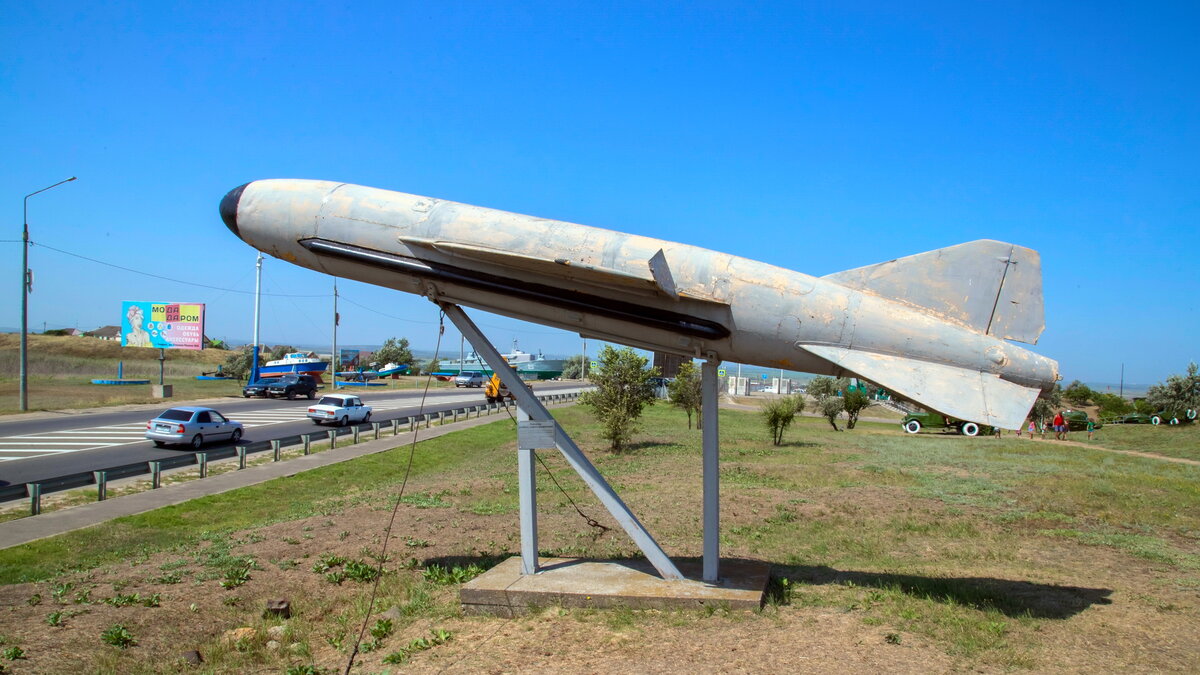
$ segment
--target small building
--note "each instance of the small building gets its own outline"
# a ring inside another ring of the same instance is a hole
[[[113,340],[120,341],[121,337],[119,326],[108,325],[85,333],[86,336],[93,337],[104,340]]]

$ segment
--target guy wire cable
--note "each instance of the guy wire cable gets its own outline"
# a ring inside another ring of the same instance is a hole
[[[386,554],[392,530],[403,496],[410,475],[419,434],[420,425],[417,425],[413,432],[407,464],[401,486],[385,531],[379,559],[379,574],[375,576],[369,601],[361,628],[344,670],[344,675],[349,675],[372,616],[378,588],[383,575],[383,567],[387,559]],[[437,360],[440,353],[440,345],[444,331],[444,311],[440,311],[438,323],[439,327],[438,336],[433,359]],[[427,374],[427,380],[422,395],[417,414],[422,416],[433,374]]]

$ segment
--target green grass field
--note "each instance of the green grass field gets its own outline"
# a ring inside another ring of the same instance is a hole
[[[769,604],[762,612],[741,619],[693,613],[563,611],[517,620],[515,632],[488,647],[524,649],[523,632],[588,630],[587,635],[662,634],[691,650],[709,649],[698,636],[712,620],[768,644],[791,641],[807,622],[850,619],[861,639],[920,648],[934,670],[1177,670],[1200,666],[1200,640],[1193,629],[1200,612],[1200,467],[1048,442],[932,435],[907,436],[890,424],[861,423],[855,431],[835,433],[824,420],[799,419],[776,448],[755,413],[722,410],[722,555],[769,561],[776,571]],[[161,588],[165,600],[208,607],[211,586],[246,559],[256,560],[245,587],[267,596],[283,583],[296,601],[323,608],[297,624],[309,660],[331,669],[344,657],[365,593],[360,586],[326,586],[306,568],[323,555],[367,555],[393,502],[409,448],[400,449],[1,551],[0,582],[46,597],[63,583],[136,584],[169,568],[185,582]],[[472,573],[447,571],[446,582],[430,582],[431,563],[484,566],[515,551],[517,499],[512,421],[504,420],[421,443],[416,453],[380,607],[401,607],[396,633],[426,634],[431,626],[453,625],[459,650],[486,639],[504,621],[460,617],[453,590]],[[700,438],[678,411],[655,405],[630,451],[617,455],[604,450],[597,426],[582,407],[555,413],[671,556],[699,556]],[[593,535],[550,481],[538,476],[542,555],[618,558],[638,555],[623,534]],[[291,661],[258,645],[231,651],[211,642],[213,672],[285,667]],[[1190,436],[1134,426],[1121,431],[1121,447],[1175,455]],[[611,526],[608,516],[555,452],[542,453],[564,490],[589,513]],[[152,650],[99,651],[103,672],[155,672]],[[191,635],[181,618],[126,608],[122,616],[144,616],[143,637]],[[575,654],[602,671],[607,637]],[[229,626],[243,625],[256,610],[218,607]],[[381,653],[364,656],[369,672],[382,672]],[[1152,654],[1140,648],[1148,642],[1160,645]]]

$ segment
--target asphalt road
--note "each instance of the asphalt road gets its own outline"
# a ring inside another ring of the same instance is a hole
[[[99,408],[88,411],[57,415],[43,413],[0,421],[0,485],[45,481],[60,476],[138,462],[158,460],[192,451],[188,448],[157,448],[143,437],[146,421],[170,405],[117,410]],[[262,441],[316,431],[318,427],[305,417],[309,400],[227,398],[200,402],[174,401],[175,405],[203,405],[214,408],[245,426],[244,442]],[[416,414],[420,405],[422,391],[376,393],[365,390],[359,393],[366,404],[372,407],[371,421],[380,422]],[[431,389],[424,407],[424,413],[484,403],[482,389]],[[539,382],[533,387],[537,393],[564,392],[579,389],[575,383]],[[223,447],[230,444],[223,442],[204,447]]]

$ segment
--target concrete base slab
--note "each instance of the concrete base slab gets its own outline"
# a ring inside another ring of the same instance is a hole
[[[551,606],[601,608],[621,607],[639,609],[694,609],[710,606],[749,610],[758,609],[762,604],[770,570],[768,563],[746,560],[721,560],[721,580],[714,584],[698,581],[702,571],[700,561],[676,561],[677,566],[687,579],[680,581],[664,581],[648,562],[632,560],[612,561],[593,561],[564,558],[541,558],[539,574],[521,575],[521,557],[514,556],[464,585],[459,593],[464,613],[471,615],[487,614],[508,617]]]

